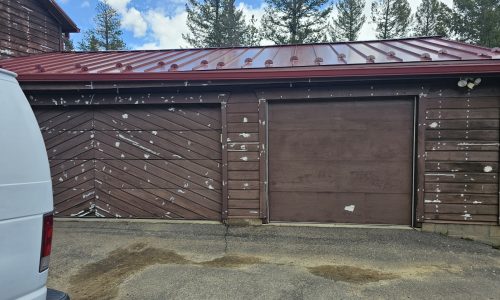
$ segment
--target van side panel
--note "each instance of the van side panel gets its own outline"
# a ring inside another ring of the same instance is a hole
[[[48,160],[42,136],[35,118],[26,98],[14,77],[0,70],[0,299],[9,299],[26,298],[45,299],[46,289],[47,271],[39,273],[43,214],[53,210],[52,190]]]

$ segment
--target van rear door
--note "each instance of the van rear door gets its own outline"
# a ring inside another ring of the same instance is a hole
[[[13,74],[0,69],[0,222],[0,299],[14,299],[24,297],[28,297],[32,299],[45,299],[47,274],[47,270],[39,272],[42,240],[42,224],[44,214],[51,212],[53,208],[50,172],[47,156],[43,140],[34,115],[26,99]]]

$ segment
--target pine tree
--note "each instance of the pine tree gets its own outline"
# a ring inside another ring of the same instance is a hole
[[[70,38],[63,35],[62,40],[63,38],[63,50],[66,51],[74,51],[74,45],[73,40],[70,39]]]
[[[478,44],[489,47],[495,47],[500,46],[500,1],[496,0],[454,0],[452,28],[453,32],[461,41]]]
[[[362,13],[365,6],[365,0],[340,0],[336,5],[337,10],[338,14],[333,20],[333,26],[330,27],[330,36],[333,41],[353,41],[357,40],[360,31],[362,27],[366,20],[366,16]]]
[[[94,33],[91,31],[85,31],[82,39],[79,43],[78,46],[79,50],[84,51],[100,51],[100,44]]]
[[[449,36],[451,23],[451,9],[446,5],[438,0],[423,0],[421,4],[419,5],[415,14],[414,35],[417,36],[433,36],[437,35],[444,36]]]
[[[244,17],[242,10],[238,10],[235,5],[235,0],[189,0],[186,5],[186,9],[188,14],[187,24],[190,34],[183,34],[183,38],[191,45],[198,48],[213,47],[248,46],[258,44],[260,40],[255,33],[257,29],[252,22],[247,23]]]
[[[326,40],[326,33],[328,25],[326,19],[333,8],[329,5],[329,0],[266,0],[267,6],[262,21],[263,37],[272,41],[278,44],[297,44],[319,42]]]
[[[372,4],[372,21],[376,24],[377,32],[377,38],[382,39],[387,39],[403,37],[407,35],[412,19],[411,12],[411,8],[407,0],[375,0]]]
[[[94,19],[94,28],[90,29],[85,32],[83,41],[79,43],[80,50],[92,51],[105,50],[121,50],[126,49],[126,45],[122,38],[122,34],[120,18],[118,12],[109,5],[107,1],[98,2],[96,9],[97,13]]]

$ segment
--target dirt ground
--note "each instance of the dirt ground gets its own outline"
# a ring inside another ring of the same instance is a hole
[[[218,224],[205,224],[142,222],[56,221],[48,286],[68,292],[72,299],[357,299],[361,298],[380,299],[395,298],[498,299],[500,292],[500,251],[483,244],[413,230],[368,228],[328,228],[272,226],[244,227],[228,227]]]

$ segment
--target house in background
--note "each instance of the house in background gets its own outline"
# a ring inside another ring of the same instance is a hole
[[[78,28],[75,24],[54,0],[0,0],[0,58],[14,57],[49,52],[60,51],[64,51],[64,39],[69,38],[69,34],[79,32]]]

